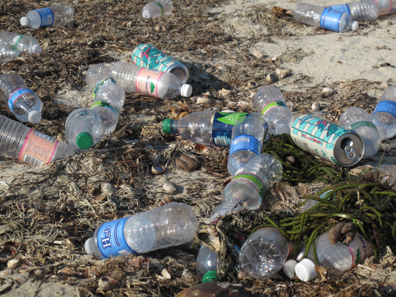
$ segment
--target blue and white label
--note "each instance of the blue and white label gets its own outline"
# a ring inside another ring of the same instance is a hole
[[[16,90],[9,96],[8,102],[8,106],[11,111],[14,112],[14,105],[18,98],[26,94],[31,94],[35,95],[35,93],[29,88],[20,88]]]
[[[344,4],[340,5],[330,6],[331,9],[335,11],[344,12],[350,15],[351,15],[351,13],[348,5],[347,4]]]
[[[54,15],[51,9],[49,8],[41,8],[43,9],[38,9],[36,10],[40,16],[41,20],[40,28],[41,27],[51,26],[53,24],[54,20]]]
[[[126,218],[120,219],[104,223],[99,228],[97,234],[97,241],[98,247],[100,251],[105,258],[115,257],[120,255],[139,254],[131,249],[128,245],[124,236],[124,228],[125,224],[129,217]]]
[[[396,102],[390,101],[380,101],[376,106],[373,113],[374,114],[378,112],[384,112],[389,113],[395,117],[396,117]]]
[[[232,141],[229,154],[231,155],[237,151],[243,150],[247,150],[252,152],[256,154],[260,154],[262,150],[262,145],[260,141],[256,138],[254,136],[248,135],[240,135],[234,139]]]
[[[330,8],[325,8],[321,16],[320,26],[323,28],[339,32],[339,23],[342,16],[343,12],[336,11]]]

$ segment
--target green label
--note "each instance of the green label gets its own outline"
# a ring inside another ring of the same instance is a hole
[[[109,77],[107,78],[102,80],[98,83],[96,85],[93,90],[93,98],[95,98],[97,91],[103,86],[109,83],[114,83],[116,82],[112,79],[114,78]]]
[[[366,126],[369,127],[376,129],[378,131],[376,126],[372,123],[368,121],[358,121],[354,123],[350,126],[350,129],[355,130],[357,128]]]
[[[151,92],[152,94],[155,90],[155,85],[152,81],[151,83]]]
[[[285,102],[284,102],[280,100],[273,100],[275,101],[271,101],[264,105],[261,111],[262,114],[265,114],[270,110],[276,107],[281,106],[287,107],[286,106]]]
[[[162,4],[161,4],[158,2],[152,2],[158,5],[161,10],[161,17],[164,13],[164,10]]]
[[[225,116],[217,118],[217,121],[219,121],[226,124],[235,125],[235,124],[239,119],[244,118],[246,117],[247,113],[234,113],[220,112],[218,113]]]
[[[109,109],[115,113],[118,119],[119,116],[119,113],[117,111],[118,109],[114,107],[110,104],[104,101],[97,101],[93,103],[90,107],[92,109],[96,107],[104,107]]]
[[[12,45],[11,47],[13,51],[17,52],[17,48],[20,41],[24,36],[25,35],[18,35],[14,37],[12,41]]]
[[[245,173],[241,174],[240,174],[233,178],[234,179],[230,182],[238,181],[242,181],[247,182],[254,186],[257,190],[260,196],[261,201],[265,195],[266,189],[264,185],[264,184],[258,177],[251,174]]]

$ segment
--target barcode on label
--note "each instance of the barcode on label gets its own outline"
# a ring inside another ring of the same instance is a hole
[[[234,146],[235,145],[241,142],[249,142],[249,138],[240,138],[238,139],[233,141]]]
[[[215,145],[222,146],[227,146],[227,142],[226,138],[216,138],[214,139]]]
[[[49,136],[37,131],[35,131],[34,134],[35,135],[41,138],[53,143],[53,142],[57,141],[55,139]]]
[[[23,160],[25,162],[30,164],[34,166],[43,166],[44,162],[40,160],[26,154],[25,153]]]

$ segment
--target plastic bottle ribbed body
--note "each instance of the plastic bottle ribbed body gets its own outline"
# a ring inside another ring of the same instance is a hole
[[[379,7],[379,16],[388,14],[393,13],[396,11],[396,1],[394,0],[375,0]]]
[[[249,161],[256,155],[261,154],[262,148],[262,144],[264,136],[265,131],[262,123],[263,122],[256,118],[251,116],[252,117],[246,117],[237,121],[233,128],[232,133],[232,137],[229,155],[228,160],[227,168],[230,175],[234,175],[240,169],[244,168]]]
[[[287,107],[282,94],[279,89],[273,86],[264,86],[258,89],[254,97],[253,102],[254,106],[258,112],[264,115],[263,117],[268,126],[268,133],[272,135],[280,134],[285,133],[290,133],[290,125],[292,121],[292,114],[288,107]]]
[[[339,125],[343,126],[348,129],[356,131],[362,138],[365,144],[364,158],[370,158],[374,156],[378,151],[380,147],[381,139],[378,131],[371,119],[371,117],[364,109],[356,107],[351,107],[346,110],[341,116],[339,120]]]
[[[289,253],[289,245],[286,240],[286,239],[278,230],[271,228],[263,228],[256,231],[246,239],[239,253],[239,259],[240,269],[250,277],[260,280],[268,279],[272,277],[281,270],[283,265],[287,258]]]
[[[261,205],[266,189],[272,185],[272,183],[281,181],[283,171],[281,163],[272,155],[264,153],[266,154],[261,154],[254,157],[247,163],[244,169],[236,172],[236,176],[228,184],[224,189],[222,195],[222,201],[230,201],[235,200],[242,204],[246,209],[253,210],[258,209]]]
[[[2,62],[2,63],[7,61],[18,56],[18,54],[13,50],[7,47],[8,48],[1,48],[0,51],[0,62]]]
[[[205,274],[210,271],[217,271],[217,262],[218,258],[217,253],[213,251],[209,248],[205,246],[202,246],[197,257],[196,266],[196,271],[200,280],[202,280]]]
[[[27,13],[26,17],[21,19],[21,25],[27,25],[34,29],[41,27],[47,26],[64,25],[72,21],[74,16],[74,11],[70,6],[65,4],[53,6],[51,7],[38,10],[32,10]]]
[[[213,223],[214,222],[220,218],[225,216],[229,214],[234,211],[238,211],[243,209],[243,207],[237,202],[239,201],[232,200],[228,201],[226,200],[216,207],[213,210],[211,214],[209,219],[209,223]]]
[[[9,73],[0,77],[0,95],[3,100],[19,121],[37,123],[41,121],[41,117],[42,103],[40,99],[35,95],[33,91],[28,88],[23,80],[19,75],[13,73]]]
[[[165,15],[169,15],[172,13],[173,5],[173,4],[171,0],[157,0],[157,1],[146,4],[143,8],[142,17],[145,18],[157,18]]]
[[[396,135],[396,86],[390,86],[383,94],[379,100],[376,106],[372,115],[373,124],[378,127],[381,126],[386,130],[386,139],[390,138]]]
[[[379,6],[375,0],[364,0],[366,1],[355,2],[347,4],[349,8],[352,20],[361,22],[376,19],[379,15]]]
[[[306,24],[317,27],[320,27],[321,17],[323,12],[325,8],[305,3],[297,3],[293,13],[293,16],[296,21]]]

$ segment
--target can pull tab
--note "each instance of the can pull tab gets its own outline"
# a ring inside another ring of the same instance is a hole
[[[353,148],[353,143],[352,141],[345,146],[344,150],[348,159],[352,160],[355,159],[356,155],[356,154]]]

